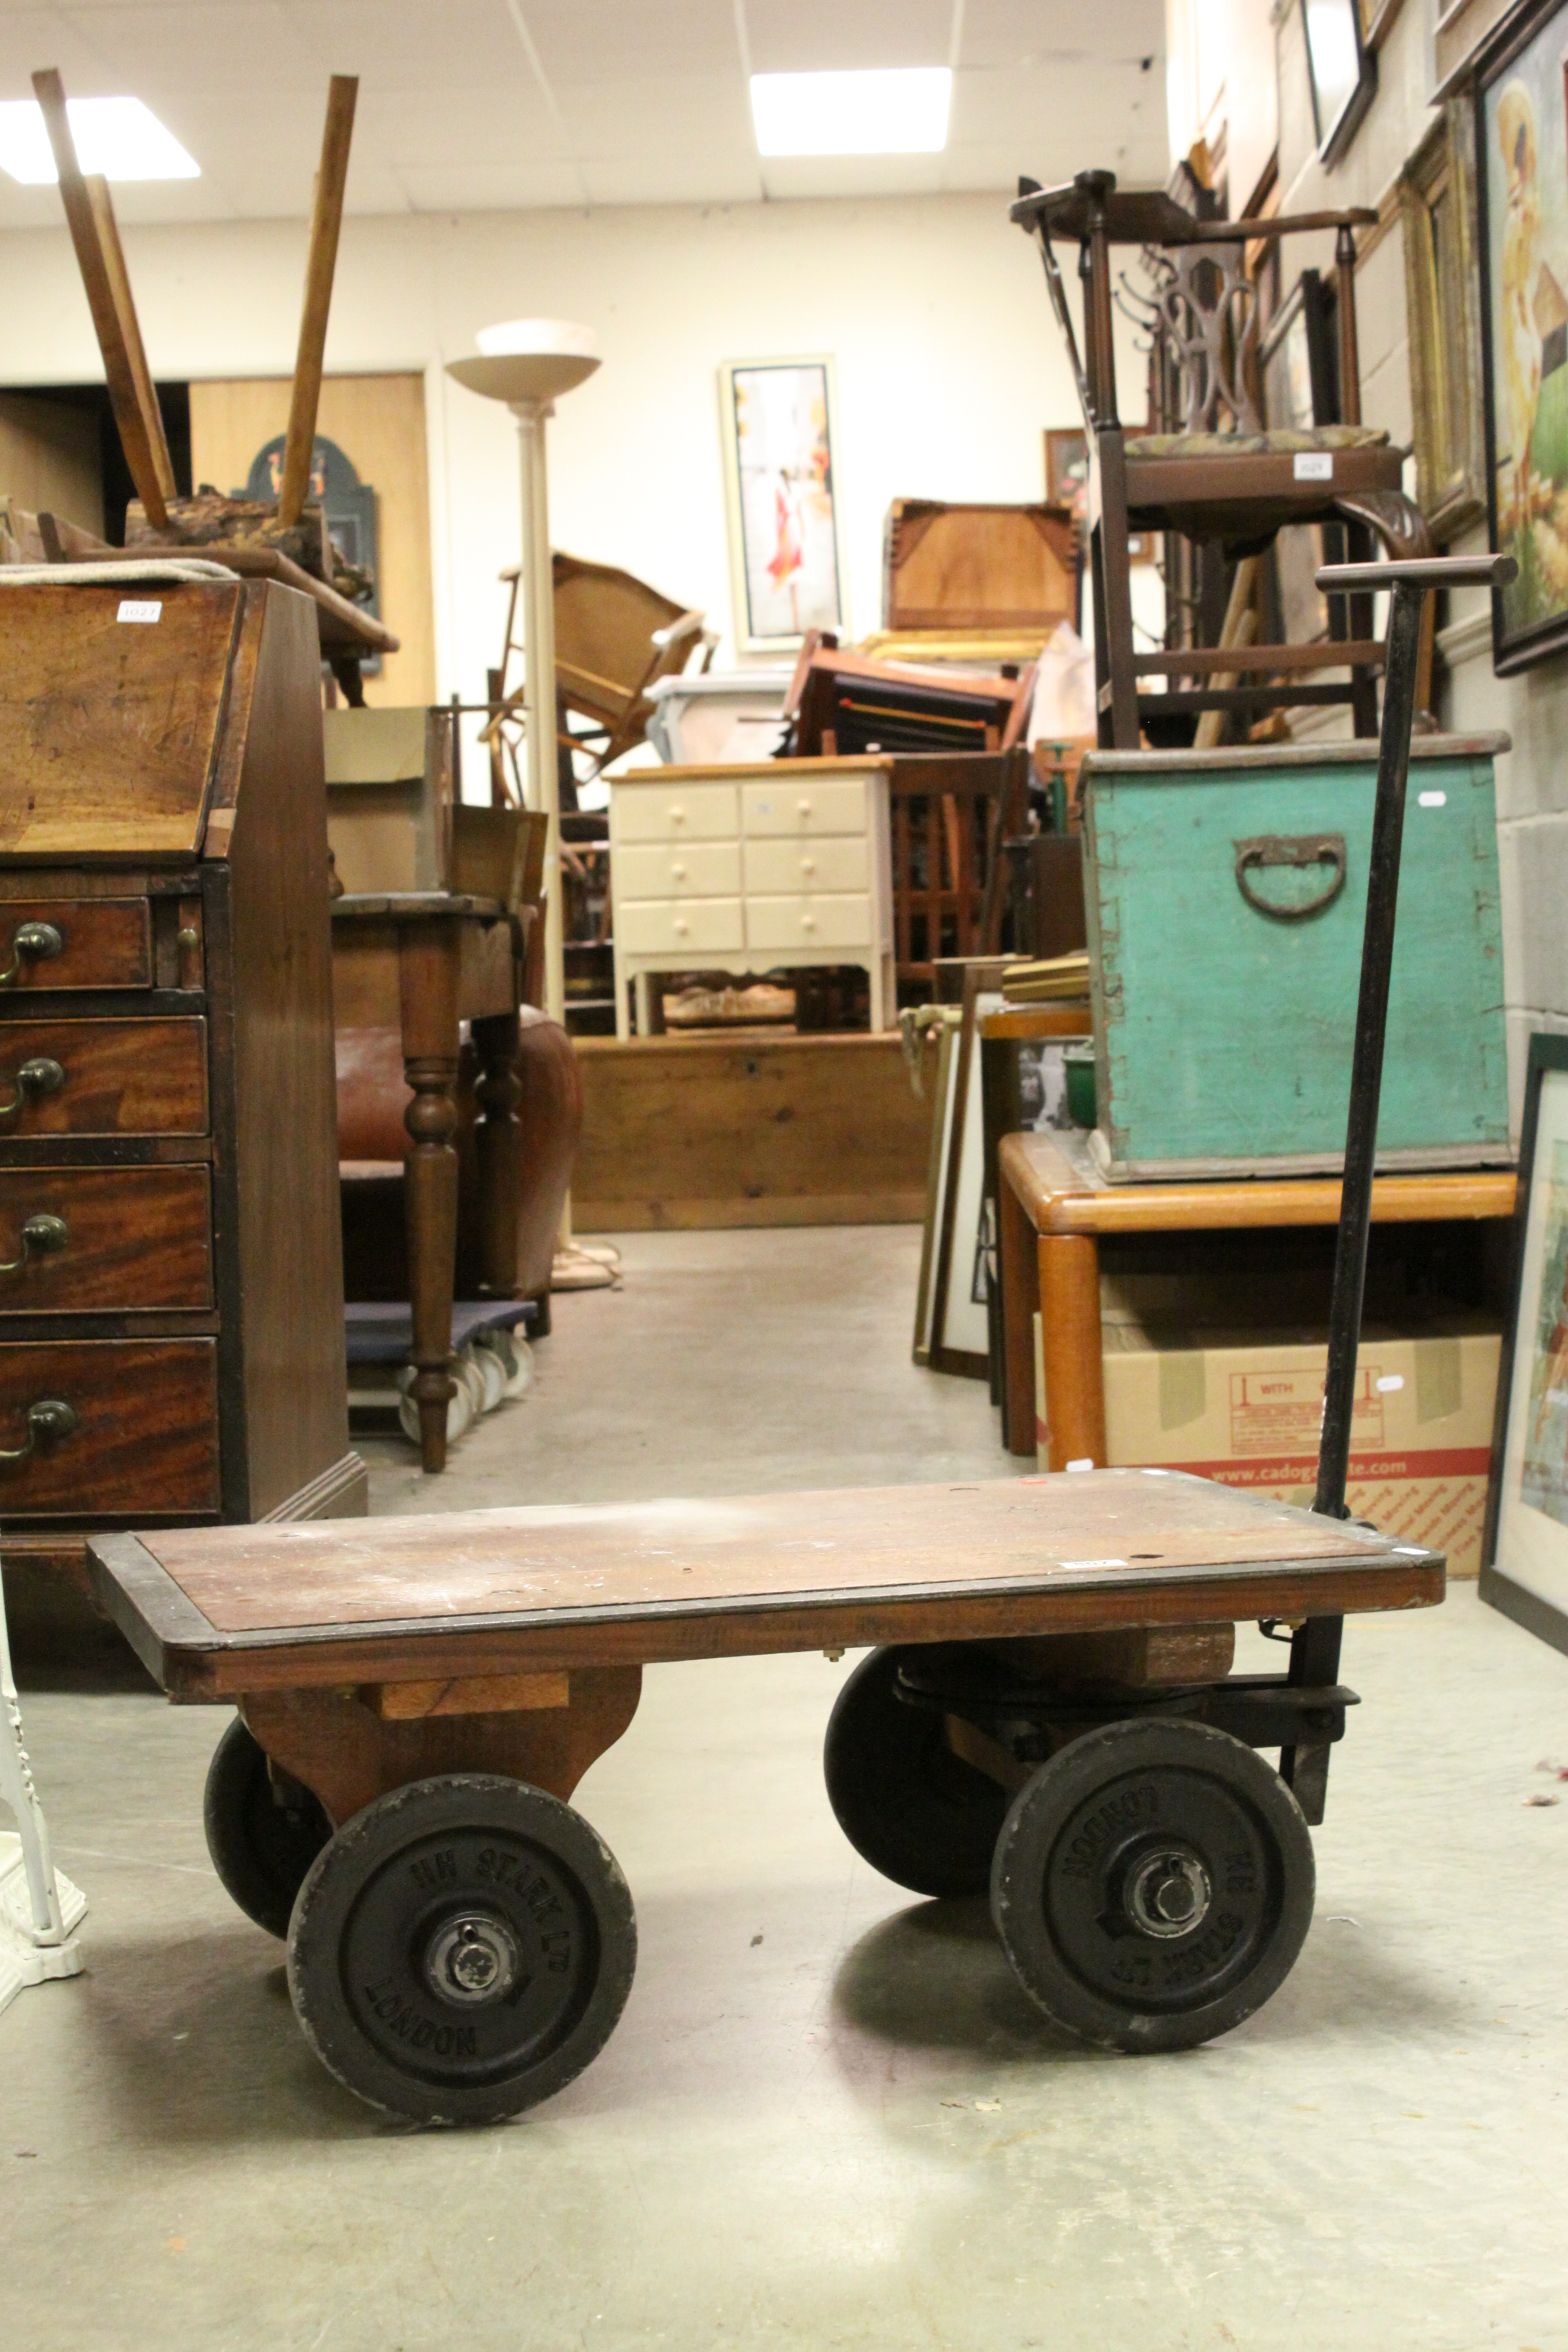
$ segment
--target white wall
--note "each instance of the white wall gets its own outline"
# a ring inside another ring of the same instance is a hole
[[[725,358],[824,351],[836,359],[838,470],[852,632],[879,626],[882,518],[895,495],[1018,500],[1043,496],[1042,428],[1077,421],[1077,401],[1047,308],[1037,258],[998,196],[348,220],[343,233],[327,358],[332,371],[424,368],[427,374],[439,686],[475,694],[498,651],[503,608],[495,574],[518,552],[516,436],[507,412],[448,383],[442,363],[471,350],[478,326],[524,313],[580,318],[598,330],[605,356],[599,375],[563,401],[551,439],[552,536],[565,549],[629,566],[727,629],[730,601],[715,370]],[[303,261],[302,224],[127,229],[128,262],[154,372],[165,378],[286,373],[292,368]],[[64,231],[0,236],[6,383],[88,380],[102,373]]]

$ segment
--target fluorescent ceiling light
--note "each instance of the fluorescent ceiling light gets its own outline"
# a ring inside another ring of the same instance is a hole
[[[119,181],[188,179],[200,176],[200,166],[142,101],[130,95],[68,100],[68,118],[82,173]],[[57,174],[40,106],[33,100],[0,102],[0,168],[23,185],[56,184]]]
[[[916,68],[759,74],[751,76],[750,91],[758,151],[763,157],[940,152],[947,142],[952,80],[949,68]]]

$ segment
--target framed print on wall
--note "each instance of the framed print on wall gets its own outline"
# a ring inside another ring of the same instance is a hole
[[[1319,157],[1326,167],[1334,165],[1348,148],[1375,94],[1377,83],[1376,56],[1363,39],[1360,0],[1301,0],[1309,78]]]
[[[1568,1036],[1538,1035],[1531,1039],[1520,1162],[1514,1297],[1510,1327],[1504,1338],[1493,1471],[1480,1586],[1481,1597],[1555,1646],[1568,1652]]]
[[[1568,644],[1568,137],[1568,3],[1533,9],[1517,35],[1483,61],[1477,83],[1476,130],[1487,491],[1491,545],[1517,558],[1518,577],[1493,597],[1495,668],[1501,675],[1518,670]]]
[[[1486,467],[1479,363],[1479,308],[1475,261],[1473,164],[1468,109],[1450,101],[1400,176],[1399,191],[1405,275],[1418,503],[1442,546],[1480,519],[1484,512]]]
[[[798,648],[807,629],[841,629],[844,612],[832,437],[833,386],[831,360],[815,357],[726,363],[720,370],[721,425],[727,488],[735,643],[742,653]]]

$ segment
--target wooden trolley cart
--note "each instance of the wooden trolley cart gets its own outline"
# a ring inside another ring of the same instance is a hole
[[[1338,1680],[1342,1618],[1441,1599],[1442,1559],[1346,1520],[1344,1499],[1419,623],[1429,587],[1504,577],[1504,558],[1357,567],[1355,588],[1394,590],[1318,1493],[1310,1512],[1171,1472],[1095,1471],[986,1484],[122,1535],[92,1544],[98,1595],[172,1698],[237,1704],[208,1776],[206,1827],[218,1874],[249,1916],[289,1941],[289,1983],[303,2029],[331,2070],[370,2102],[426,2122],[488,2121],[530,2106],[568,2082],[600,2050],[626,2001],[636,1952],[631,1898],[613,1857],[568,1801],[582,1773],[631,1723],[643,1664],[664,1660],[877,1644],[844,1684],[826,1734],[828,1795],[855,1848],[891,1879],[929,1896],[988,1891],[999,1936],[1024,1986],[1059,2027],[1107,2048],[1168,2051],[1205,2041],[1255,2010],[1283,1981],[1308,1930],[1315,1877],[1308,1824],[1322,1820],[1329,1756],[1355,1697]],[[1287,1670],[1271,1677],[1230,1673],[1234,1624],[1255,1618],[1290,1642]]]

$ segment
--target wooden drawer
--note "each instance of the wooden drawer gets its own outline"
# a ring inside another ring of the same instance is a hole
[[[789,777],[787,766],[781,766],[780,782],[750,782],[742,788],[743,826],[747,834],[760,835],[865,833],[868,829],[866,784],[857,780]]]
[[[153,982],[149,902],[143,898],[0,900],[0,998],[39,989],[146,988]]]
[[[0,1022],[0,1140],[93,1134],[195,1135],[207,1132],[206,1022],[195,1018],[156,1019]]]
[[[776,951],[848,947],[864,950],[874,946],[870,899],[865,895],[832,895],[805,897],[754,898],[747,905],[747,946]]]
[[[719,839],[735,836],[739,829],[738,796],[733,784],[611,785],[612,839],[614,843]]]
[[[741,949],[745,934],[741,902],[737,899],[717,899],[618,905],[616,916],[617,945],[628,954],[653,954],[671,951],[680,957]]]
[[[839,892],[866,892],[870,883],[870,852],[868,840],[862,835],[856,837],[747,839],[744,852],[746,887],[749,894]]]
[[[0,1315],[200,1309],[212,1303],[210,1178],[205,1167],[112,1169],[0,1168]]]
[[[24,1460],[0,1460],[0,1518],[66,1516],[119,1520],[159,1513],[182,1515],[216,1510],[219,1498],[215,1343],[208,1338],[118,1342],[49,1341],[0,1344],[0,1451],[31,1445]],[[46,1403],[63,1404],[75,1420],[64,1434],[39,1434],[28,1421],[32,1409]]]
[[[613,880],[617,906],[635,900],[665,900],[673,896],[734,897],[742,890],[740,845],[737,841],[711,842],[696,841],[671,847],[650,845],[621,847],[614,853]]]

